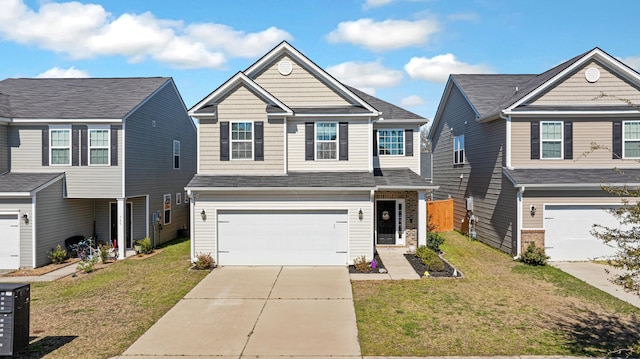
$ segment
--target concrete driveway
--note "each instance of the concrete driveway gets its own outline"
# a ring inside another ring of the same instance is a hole
[[[329,357],[338,358],[361,357],[352,294],[348,271],[346,267],[221,267],[213,271],[122,354],[121,358],[134,357],[138,359],[158,357],[169,358],[173,356],[183,358],[193,357],[238,358],[301,357],[312,358]]]

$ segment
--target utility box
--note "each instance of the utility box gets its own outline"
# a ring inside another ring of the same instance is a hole
[[[466,210],[469,211],[473,211],[473,198],[474,197],[470,196],[466,198]]]
[[[30,303],[30,284],[22,284],[0,283],[0,356],[13,356],[29,344]]]

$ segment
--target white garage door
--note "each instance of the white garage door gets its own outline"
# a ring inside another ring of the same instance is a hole
[[[17,213],[9,215],[5,214],[0,214],[0,269],[18,269],[20,265],[19,250],[20,252],[19,231],[19,221]]]
[[[580,261],[604,258],[616,254],[616,247],[604,243],[590,234],[594,224],[615,228],[619,227],[618,221],[605,209],[617,208],[617,206],[555,205],[546,205],[544,223],[545,229],[545,250],[551,261]]]
[[[219,212],[218,217],[218,260],[221,265],[345,265],[347,261],[347,211],[334,212],[318,211],[271,211],[253,212]]]

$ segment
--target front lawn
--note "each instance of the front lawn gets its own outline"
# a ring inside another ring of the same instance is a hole
[[[476,241],[470,241],[456,232],[448,232],[443,248],[447,259],[466,275],[464,279],[425,279],[413,281],[353,281],[353,288],[360,343],[363,356],[532,355],[603,356],[640,341],[640,310],[584,283],[553,267],[530,267],[514,261],[507,255]],[[621,357],[625,353],[613,353]]]
[[[129,260],[119,261],[95,272],[75,278],[68,277],[54,282],[31,284],[31,318],[30,323],[31,343],[22,354],[20,358],[107,358],[119,355],[176,303],[208,273],[207,271],[189,271],[189,241],[177,240],[164,247],[161,253],[142,260]]]

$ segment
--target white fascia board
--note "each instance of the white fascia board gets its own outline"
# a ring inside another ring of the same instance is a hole
[[[79,123],[83,124],[90,123],[122,123],[124,119],[106,119],[108,118],[100,119],[35,119],[31,119],[15,118],[10,121],[13,123],[17,123],[40,124],[58,124]]]
[[[524,187],[528,190],[536,189],[555,190],[587,190],[600,189],[604,186],[611,187],[625,187],[623,186],[639,187],[640,183],[596,183],[598,184],[590,183],[562,184],[534,184],[520,183],[513,186],[516,188]]]
[[[30,192],[0,192],[0,198],[13,198],[11,197],[20,198],[25,198],[25,197],[29,198],[33,196],[34,195]]]
[[[291,117],[296,118],[296,117],[305,118],[311,117],[318,118],[325,118],[348,117],[360,117],[364,119],[368,119],[372,116],[377,116],[377,113],[360,113],[356,114],[350,113],[339,114],[341,113],[325,114],[312,114],[306,113],[304,114],[295,114]]]
[[[291,193],[315,191],[320,192],[360,192],[364,191],[368,192],[373,188],[369,187],[185,187],[186,191],[191,191],[195,193],[200,192],[200,193],[205,192],[246,192],[250,191],[257,192],[282,192]]]
[[[373,121],[374,125],[386,125],[390,126],[401,125],[416,125],[421,126],[429,122],[428,119],[408,119],[404,120],[400,119],[389,120],[379,119]]]
[[[440,186],[432,185],[427,185],[423,186],[376,186],[376,191],[400,191],[407,190],[411,191],[418,190],[437,190],[441,187]]]
[[[553,111],[549,110],[531,111],[517,111],[505,110],[504,115],[510,115],[515,117],[520,116],[534,116],[538,117],[542,116],[547,117],[570,116],[579,117],[600,117],[604,115],[621,116],[637,116],[640,112],[639,110],[594,110],[582,111],[578,110],[564,111]]]

